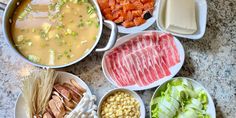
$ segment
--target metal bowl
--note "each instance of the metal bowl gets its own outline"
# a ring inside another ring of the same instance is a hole
[[[29,60],[24,56],[21,53],[16,47],[12,38],[11,31],[12,16],[14,13],[16,7],[19,6],[22,0],[11,0],[7,5],[1,2],[0,3],[0,10],[4,10],[3,18],[3,22],[2,26],[4,38],[6,39],[8,44],[9,44],[10,48],[12,48],[15,53],[19,56],[25,61],[35,66],[41,67],[44,68],[61,68],[69,66],[76,63],[80,61],[86,57],[94,50],[100,39],[103,29],[103,24],[110,26],[111,30],[111,34],[109,40],[107,44],[104,48],[100,48],[95,50],[96,52],[100,52],[105,51],[111,49],[114,45],[116,41],[117,37],[117,34],[118,30],[116,24],[111,21],[105,20],[103,20],[101,12],[96,0],[90,0],[90,2],[96,9],[99,21],[100,26],[96,41],[90,50],[85,54],[81,57],[72,62],[62,65],[52,65],[54,66],[49,65],[45,65],[36,63]]]

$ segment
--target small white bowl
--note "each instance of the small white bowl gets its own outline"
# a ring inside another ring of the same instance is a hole
[[[195,40],[202,38],[204,34],[206,29],[207,15],[207,4],[206,0],[195,0],[196,6],[196,15],[197,25],[198,29],[196,33],[187,35],[183,34],[173,33],[175,32],[166,31],[164,27],[164,20],[163,22],[165,15],[165,10],[166,0],[159,0],[158,5],[158,16],[156,20],[157,20],[156,22],[159,29],[163,32],[170,33],[175,36],[186,38],[192,39]]]
[[[79,78],[78,76],[71,74],[67,72],[63,72],[61,71],[59,72],[58,73],[58,77],[56,78],[59,83],[63,83],[68,82],[72,79],[76,81],[80,86],[81,84],[81,87],[85,88],[87,93],[91,96],[92,94],[89,88],[84,81]],[[27,110],[25,102],[23,97],[21,93],[18,96],[15,106],[15,118],[27,118],[27,116],[26,112]]]
[[[131,28],[125,28],[125,27],[121,25],[117,25],[118,29],[118,32],[121,33],[128,34],[132,33],[136,33],[144,30],[148,28],[155,22],[158,15],[158,0],[153,0],[155,1],[154,8],[152,15],[152,17],[147,20],[146,21],[145,23],[139,26],[129,27]],[[109,29],[110,27],[105,24]]]
[[[200,88],[201,89],[205,92],[208,98],[208,104],[206,112],[207,113],[212,117],[210,118],[216,118],[216,113],[214,103],[212,99],[212,98],[208,92],[206,88],[204,88],[201,84],[194,80],[186,77],[177,77],[172,79],[168,81],[167,81],[158,87],[153,94],[152,98],[151,98],[149,110],[150,110],[150,118],[152,118],[151,105],[151,101],[155,98],[153,97],[160,96],[161,94],[161,92],[166,90],[167,83],[168,83],[174,80],[175,79],[184,79],[189,81],[192,85],[194,89]]]
[[[108,97],[112,94],[116,92],[121,91],[128,92],[130,94],[139,102],[140,106],[140,118],[145,118],[145,113],[146,115],[145,108],[144,104],[140,96],[135,92],[134,91],[123,88],[116,88],[118,89],[113,89],[107,92],[101,99],[99,103],[97,112],[98,114],[98,118],[101,118],[101,114],[100,113],[102,104],[107,97]]]

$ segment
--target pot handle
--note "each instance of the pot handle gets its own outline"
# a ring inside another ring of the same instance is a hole
[[[6,4],[2,2],[0,2],[0,10],[3,10],[4,11],[7,5],[8,4]]]
[[[118,31],[117,25],[113,22],[108,20],[104,20],[104,23],[110,26],[111,28],[111,32],[110,37],[107,44],[104,48],[100,48],[96,49],[96,52],[101,52],[106,51],[110,49],[115,45],[117,37]]]

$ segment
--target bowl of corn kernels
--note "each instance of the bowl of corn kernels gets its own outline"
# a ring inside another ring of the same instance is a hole
[[[98,117],[101,118],[118,118],[122,117],[129,118],[145,118],[145,109],[144,104],[142,100],[139,95],[135,92],[127,89],[121,88],[117,88],[119,89],[114,89],[106,93],[101,99],[99,103],[97,113],[98,111]]]

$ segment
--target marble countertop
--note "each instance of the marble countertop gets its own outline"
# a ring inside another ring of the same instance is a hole
[[[194,41],[187,39],[179,39],[183,45],[186,52],[186,59],[182,68],[176,76],[183,76],[193,78],[207,88],[213,99],[216,107],[217,118],[227,117],[228,118],[236,118],[236,4],[235,0],[208,0],[208,16],[206,33],[202,39]],[[39,68],[27,64],[12,51],[7,44],[2,34],[2,29],[0,29],[0,118],[10,118],[14,117],[14,106],[20,91],[18,86],[20,78],[25,75],[27,71],[37,69]],[[105,92],[114,87],[105,78],[101,69],[101,61],[103,53],[98,53],[94,52],[80,62],[69,67],[61,69],[60,70],[66,71],[75,74],[84,80],[89,86],[94,94],[95,94],[100,98]],[[146,109],[148,110],[148,105],[155,88],[143,91],[137,91],[142,98],[146,105]],[[98,47],[103,47],[109,36],[109,29],[105,28]],[[0,17],[2,17],[2,12],[0,12]],[[9,0],[2,0],[5,2]],[[151,29],[156,26],[152,26]]]

